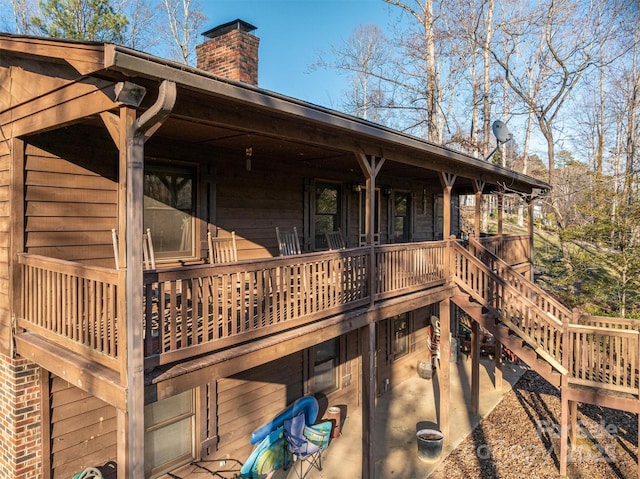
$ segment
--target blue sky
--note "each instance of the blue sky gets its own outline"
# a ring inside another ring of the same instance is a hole
[[[339,109],[342,101],[342,93],[347,87],[346,78],[337,72],[323,69],[310,71],[310,67],[320,51],[328,51],[331,45],[338,45],[347,40],[357,26],[374,23],[385,30],[389,22],[389,6],[381,0],[201,0],[202,11],[209,18],[204,25],[204,31],[237,18],[245,21],[257,27],[255,34],[260,38],[259,57],[259,87],[323,106]]]

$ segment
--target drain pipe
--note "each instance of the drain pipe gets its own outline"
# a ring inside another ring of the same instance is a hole
[[[169,116],[175,104],[176,98],[176,83],[165,80],[159,85],[159,93],[156,102],[137,119],[135,110],[130,108],[120,114],[124,122],[126,139],[125,158],[126,163],[124,224],[125,228],[125,252],[126,275],[125,283],[126,319],[126,411],[120,412],[118,428],[121,435],[118,442],[127,446],[118,448],[118,462],[118,476],[127,479],[143,479],[145,474],[144,453],[144,358],[142,316],[140,312],[143,296],[143,282],[142,247],[143,221],[144,143],[153,135]]]

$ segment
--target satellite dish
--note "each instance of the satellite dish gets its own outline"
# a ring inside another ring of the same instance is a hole
[[[509,132],[507,127],[505,123],[497,119],[492,125],[492,129],[493,133],[496,138],[498,143],[504,143],[512,139],[513,134]]]

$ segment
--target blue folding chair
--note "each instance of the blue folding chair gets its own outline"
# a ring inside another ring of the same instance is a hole
[[[313,467],[318,470],[322,470],[322,453],[328,446],[331,433],[332,424],[329,420],[315,425],[306,425],[304,414],[298,414],[291,419],[284,421],[284,434],[288,451],[291,453],[294,463],[293,468],[299,478],[303,479]],[[296,460],[300,463],[299,471],[295,464]]]

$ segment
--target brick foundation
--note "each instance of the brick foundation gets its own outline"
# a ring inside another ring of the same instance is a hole
[[[0,379],[2,386],[0,390],[0,477],[15,479],[39,479],[43,477],[42,463],[41,398],[41,371],[38,366],[23,359],[12,359],[0,353]]]

